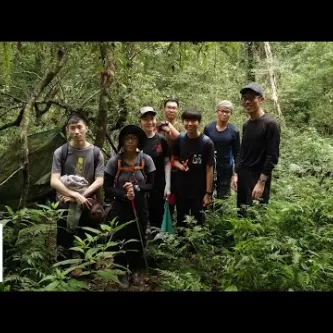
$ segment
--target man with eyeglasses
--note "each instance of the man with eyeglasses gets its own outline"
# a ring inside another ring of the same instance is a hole
[[[214,144],[215,149],[216,167],[215,171],[216,175],[215,180],[216,198],[221,199],[226,198],[230,193],[231,181],[234,171],[234,167],[240,148],[240,132],[238,128],[229,122],[233,109],[233,103],[227,100],[221,100],[216,106],[217,120],[213,121],[205,126],[203,133],[209,137],[210,137]]]
[[[232,187],[237,193],[237,205],[240,216],[245,216],[245,211],[244,207],[252,205],[254,199],[265,204],[269,203],[272,173],[278,162],[279,158],[280,132],[280,127],[276,120],[271,116],[264,112],[262,105],[264,101],[264,94],[261,87],[255,83],[251,83],[240,90],[241,98],[241,105],[249,115],[249,119],[243,124],[243,133],[240,151],[236,164],[236,173],[232,181]]]

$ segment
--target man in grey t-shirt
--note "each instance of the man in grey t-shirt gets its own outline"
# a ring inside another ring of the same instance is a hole
[[[94,145],[86,141],[86,136],[88,129],[88,122],[84,115],[78,113],[74,113],[69,116],[66,129],[69,136],[68,154],[65,162],[63,166],[64,171],[63,175],[77,175],[83,177],[88,181],[89,185],[82,194],[78,192],[68,189],[60,180],[62,170],[61,159],[61,146],[54,151],[50,184],[57,192],[57,198],[60,202],[59,207],[67,209],[70,202],[76,202],[80,207],[90,209],[92,204],[87,198],[93,198],[96,192],[103,186],[104,180],[104,156],[100,150],[98,161],[94,171]],[[66,216],[58,221],[57,245],[62,246],[65,250],[72,246],[74,238],[73,234],[66,231]],[[80,225],[85,224],[81,221],[85,219],[87,214],[82,214]]]

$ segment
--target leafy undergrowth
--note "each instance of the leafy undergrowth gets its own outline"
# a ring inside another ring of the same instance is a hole
[[[251,290],[274,291],[329,291],[333,289],[333,185],[331,174],[333,167],[333,154],[330,140],[321,138],[310,129],[300,133],[287,130],[283,133],[281,160],[274,174],[270,203],[266,207],[257,203],[249,209],[247,218],[238,218],[235,206],[235,193],[214,210],[207,213],[205,225],[200,226],[188,216],[187,226],[181,234],[156,233],[148,242],[148,258],[151,268],[150,281],[140,287],[130,287],[128,291],[247,291]],[[47,291],[111,291],[120,290],[118,277],[126,272],[126,268],[115,265],[113,259],[122,248],[115,250],[117,245],[125,245],[113,241],[112,236],[120,227],[114,225],[113,221],[102,226],[102,230],[86,229],[86,237],[76,239],[75,249],[82,257],[59,263],[55,263],[55,246],[49,243],[55,236],[55,220],[63,213],[54,207],[41,206],[37,209],[26,209],[14,213],[9,209],[0,222],[4,224],[4,282],[0,287],[4,291],[30,290]],[[72,273],[81,268],[81,276],[73,277]]]
[[[238,218],[235,206],[235,194],[222,203],[223,207],[207,214],[207,220],[204,226],[199,226],[191,219],[187,219],[188,225],[183,236],[158,233],[149,245],[149,255],[156,264],[159,275],[159,285],[165,290],[216,291],[240,291],[259,290],[290,291],[327,291],[333,289],[333,203],[332,199],[333,185],[330,173],[333,169],[333,155],[330,141],[319,137],[311,130],[295,136],[289,131],[283,135],[281,162],[274,175],[270,205],[265,207],[257,203],[249,209],[247,218]]]

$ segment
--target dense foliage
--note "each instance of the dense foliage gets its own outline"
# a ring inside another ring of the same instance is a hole
[[[206,226],[200,227],[189,219],[191,226],[183,237],[159,233],[149,242],[148,252],[153,274],[159,276],[153,287],[164,290],[290,290],[331,290],[333,269],[332,221],[333,215],[331,176],[333,171],[332,122],[332,66],[333,44],[328,42],[273,42],[271,46],[274,58],[273,69],[276,74],[278,97],[286,126],[282,126],[281,158],[274,174],[271,201],[267,209],[255,204],[250,219],[239,219],[235,212],[235,193],[217,211],[208,213]],[[124,122],[136,122],[136,109],[148,103],[160,110],[164,97],[175,96],[181,100],[181,110],[189,106],[195,106],[202,110],[205,123],[215,118],[214,106],[220,99],[230,99],[236,106],[231,121],[240,128],[246,116],[239,103],[239,88],[248,81],[248,51],[246,43],[182,43],[156,42],[152,43],[106,43],[107,61],[114,64],[112,80],[107,88],[107,132],[114,141],[117,131]],[[68,54],[68,59],[63,69],[40,95],[30,114],[29,134],[63,126],[64,114],[72,109],[82,108],[92,116],[91,140],[95,139],[100,127],[96,125],[103,111],[100,101],[102,93],[100,79],[108,64],[102,62],[101,43],[2,43],[0,50],[0,154],[11,154],[6,149],[8,143],[18,139],[21,124],[2,129],[5,124],[13,123],[49,67],[58,49],[62,47]],[[53,207],[40,207],[36,209],[24,209],[17,211],[13,208],[0,214],[0,223],[4,223],[4,283],[1,290],[92,290],[95,284],[100,291],[111,287],[103,281],[118,282],[116,276],[122,269],[105,260],[115,255],[109,248],[116,244],[106,242],[103,248],[96,246],[98,232],[84,240],[79,240],[77,245],[85,255],[85,259],[74,263],[85,270],[86,279],[74,279],[69,276],[73,269],[54,264],[54,246],[55,220],[58,213]],[[271,94],[268,65],[262,43],[253,43],[255,79],[266,91],[265,111],[277,116]],[[36,109],[43,110],[48,101],[53,101],[43,115],[36,117]],[[103,232],[114,233],[114,225],[105,225]],[[110,150],[106,139],[103,144],[107,155]]]

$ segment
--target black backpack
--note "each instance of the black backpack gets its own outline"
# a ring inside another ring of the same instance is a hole
[[[64,171],[64,166],[67,159],[68,153],[69,141],[61,146],[61,176],[65,174]],[[94,159],[94,179],[95,177],[95,173],[96,167],[98,164],[100,152],[100,148],[99,147],[94,145],[93,149]]]

